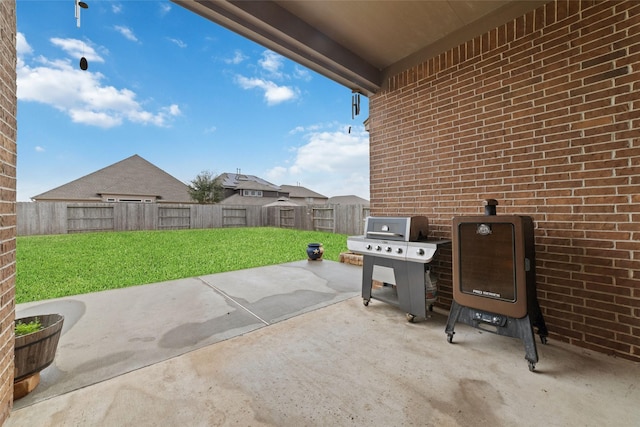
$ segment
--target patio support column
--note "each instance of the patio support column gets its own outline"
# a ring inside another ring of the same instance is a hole
[[[16,55],[16,0],[1,0],[0,5],[0,426],[8,418],[13,404],[14,348],[15,286],[16,212],[17,108]]]

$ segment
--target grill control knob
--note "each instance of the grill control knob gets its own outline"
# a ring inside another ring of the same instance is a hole
[[[425,255],[424,249],[420,248],[418,249],[417,250],[417,255],[421,256]]]
[[[371,244],[368,244],[364,247],[368,250],[371,250],[372,249],[372,245]]]
[[[381,246],[377,245],[375,248],[376,251],[381,251],[382,247],[381,249]]]
[[[386,247],[386,252],[392,252],[392,248],[390,247]]]
[[[396,253],[401,254],[402,254],[403,251],[402,248],[397,248],[396,251]]]

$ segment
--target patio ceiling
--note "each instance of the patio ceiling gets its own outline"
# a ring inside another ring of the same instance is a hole
[[[370,1],[337,0],[333,1],[298,0],[249,1],[223,0],[171,0],[206,18],[297,62],[355,91],[370,95],[380,90],[386,75],[392,75],[420,61],[443,52],[538,7],[548,1],[530,0],[472,0],[406,1],[402,0]]]

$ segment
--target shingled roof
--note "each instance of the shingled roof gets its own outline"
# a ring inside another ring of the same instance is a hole
[[[365,199],[355,195],[346,195],[342,196],[336,196],[328,198],[328,204],[349,205],[362,205],[369,206],[370,202]]]
[[[51,190],[32,197],[33,201],[102,202],[105,197],[150,199],[160,203],[194,203],[188,192],[188,186],[151,163],[136,154],[123,160]]]
[[[269,182],[259,177],[252,175],[248,175],[236,173],[221,173],[216,179],[225,188],[237,190],[238,189],[260,190],[271,191],[279,191],[280,187]]]
[[[327,199],[327,197],[321,194],[299,185],[281,185],[282,191],[289,193],[289,198],[306,198],[323,199]]]

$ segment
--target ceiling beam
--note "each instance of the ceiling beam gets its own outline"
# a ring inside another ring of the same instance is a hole
[[[340,44],[303,21],[274,2],[261,1],[211,0],[171,0],[175,3],[288,58],[343,85],[366,95],[371,95],[380,89],[382,81],[382,72]]]

